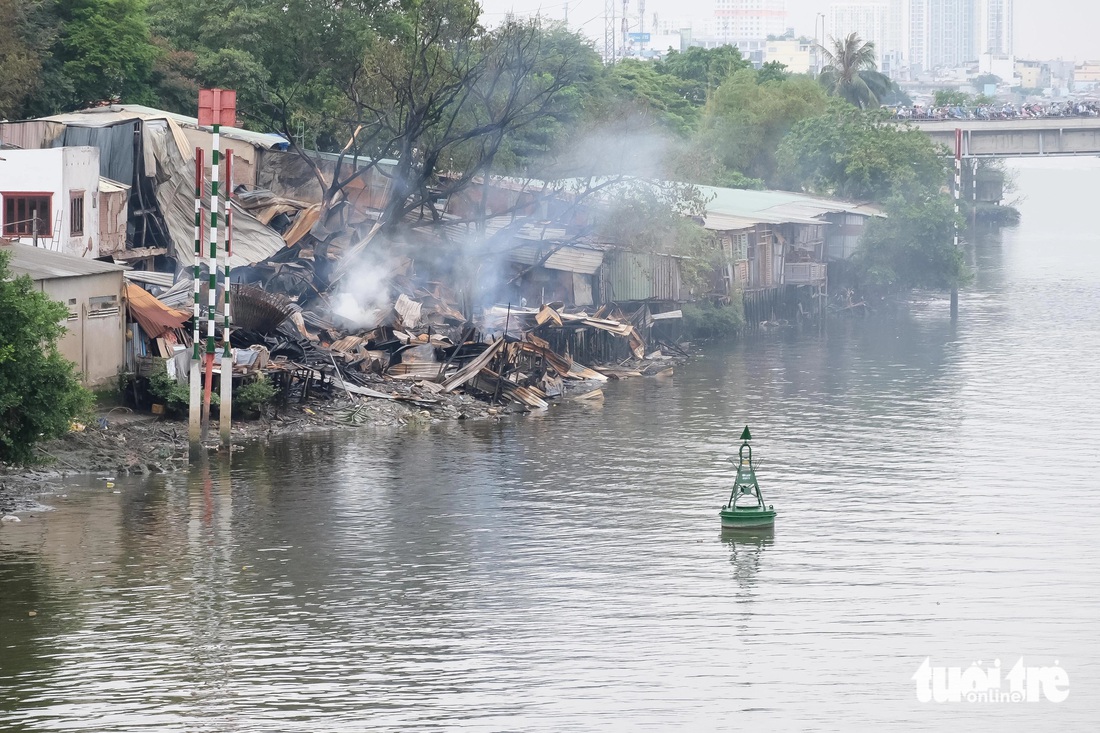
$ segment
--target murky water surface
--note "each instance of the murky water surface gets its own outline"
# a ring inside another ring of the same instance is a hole
[[[51,502],[55,510],[0,527],[0,730],[11,731],[663,730],[1094,730],[1100,717],[1100,448],[1100,238],[1091,222],[1100,161],[1021,162],[1024,224],[972,248],[978,281],[961,299],[961,318],[952,324],[945,299],[918,299],[899,317],[835,324],[827,335],[793,334],[715,351],[678,370],[673,379],[613,383],[603,407],[568,405],[515,421],[280,441],[188,475],[76,483]],[[925,658],[941,666],[992,665],[1061,666],[1070,677],[1065,702],[921,704],[911,677]],[[722,539],[715,516],[731,476],[724,461],[745,423],[752,425],[764,491],[781,513],[772,537]]]

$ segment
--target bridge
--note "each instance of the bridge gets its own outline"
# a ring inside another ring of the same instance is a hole
[[[1100,117],[1051,117],[1007,120],[908,120],[910,124],[928,133],[935,143],[942,144],[954,153],[957,129],[962,129],[962,156],[970,157],[1100,156]]]

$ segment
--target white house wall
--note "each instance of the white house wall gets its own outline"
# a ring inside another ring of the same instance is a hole
[[[63,148],[50,149],[18,150],[3,150],[0,155],[0,193],[7,199],[8,194],[28,194],[33,193],[51,196],[51,212],[47,226],[52,228],[56,220],[56,214],[63,185]],[[8,227],[6,203],[0,211],[0,217],[4,217],[4,228]],[[19,242],[30,245],[34,243],[32,236],[17,238]],[[48,238],[40,238],[39,246],[53,248]]]
[[[51,211],[38,242],[39,247],[87,258],[99,257],[99,229],[98,208],[99,160],[98,149],[91,147],[65,147],[24,150],[4,150],[0,155],[0,194],[7,195],[42,194],[51,197]],[[83,191],[85,223],[83,236],[71,237],[71,210],[70,195],[71,191]],[[29,235],[15,238],[22,243],[34,245],[34,237]],[[6,205],[0,214],[6,220]]]
[[[96,258],[100,256],[99,239],[99,215],[98,196],[100,173],[99,150],[93,147],[65,147],[63,165],[63,186],[65,194],[61,201],[63,208],[61,236],[59,241],[63,243],[62,252],[81,257]],[[83,233],[77,236],[71,236],[72,214],[71,200],[73,191],[82,191],[84,216]]]

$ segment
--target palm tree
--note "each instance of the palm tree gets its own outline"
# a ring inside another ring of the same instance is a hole
[[[819,45],[818,49],[822,56],[824,63],[819,79],[831,95],[839,96],[859,108],[878,107],[880,98],[889,92],[891,82],[888,77],[877,71],[874,43],[864,41],[854,32],[842,39],[831,38],[832,50]]]

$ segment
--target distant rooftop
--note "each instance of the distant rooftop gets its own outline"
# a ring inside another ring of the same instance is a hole
[[[831,213],[849,213],[867,216],[883,216],[883,210],[873,205],[816,197],[800,193],[774,190],[752,190],[697,186],[704,198],[710,199],[706,205],[705,228],[715,230],[733,230],[761,224],[797,223],[806,224],[819,224],[824,223],[820,216]]]

